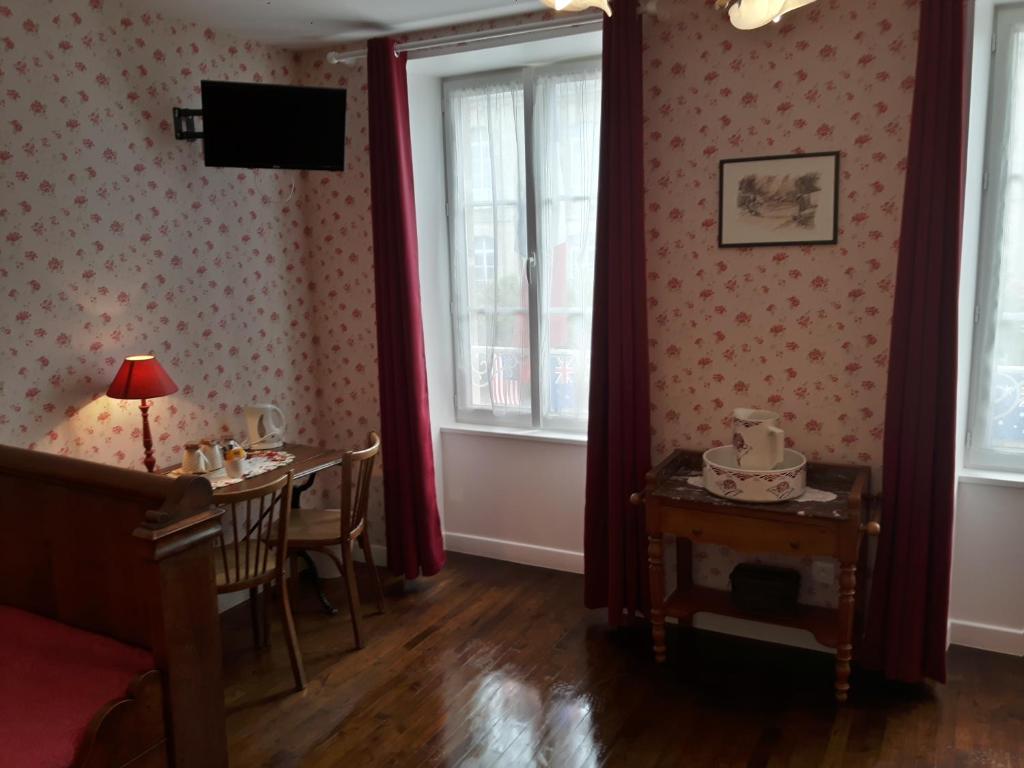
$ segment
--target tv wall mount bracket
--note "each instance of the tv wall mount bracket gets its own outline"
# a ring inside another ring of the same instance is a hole
[[[179,140],[194,141],[198,139],[202,139],[205,134],[201,131],[197,131],[195,121],[197,117],[202,119],[203,114],[202,109],[173,108],[173,122],[175,139]]]

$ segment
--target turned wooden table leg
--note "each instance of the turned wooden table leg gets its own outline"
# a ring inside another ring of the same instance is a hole
[[[659,662],[664,662],[666,658],[664,601],[664,579],[662,533],[649,533],[649,544],[648,548],[649,568],[650,596],[651,603],[650,612],[655,660]]]
[[[835,680],[835,692],[836,700],[841,703],[846,702],[849,690],[850,663],[852,659],[852,641],[856,586],[856,563],[841,563],[838,611],[838,631]]]

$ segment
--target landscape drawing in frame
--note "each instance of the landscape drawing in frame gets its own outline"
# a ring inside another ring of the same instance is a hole
[[[836,244],[838,234],[838,198],[839,152],[823,152],[780,156],[720,160],[719,247],[742,247],[821,244]]]

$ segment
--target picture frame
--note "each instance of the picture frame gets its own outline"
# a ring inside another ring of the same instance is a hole
[[[719,165],[719,247],[747,247],[837,244],[838,239],[839,151],[722,159]]]

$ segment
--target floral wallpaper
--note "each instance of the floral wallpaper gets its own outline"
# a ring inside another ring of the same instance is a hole
[[[648,262],[655,455],[662,455],[673,448],[710,446],[728,439],[731,410],[738,405],[766,407],[783,413],[788,443],[816,460],[880,465],[888,343],[916,53],[917,2],[822,0],[760,30],[740,33],[732,29],[725,17],[693,3],[685,13],[674,5],[676,21],[649,25],[645,60]],[[717,247],[718,166],[721,159],[840,150],[839,241],[837,246],[725,248]]]
[[[380,430],[376,351],[375,292],[374,286],[366,75],[365,60],[352,68],[327,65],[321,52],[305,53],[298,60],[301,84],[347,88],[345,172],[311,175],[302,189],[301,203],[306,215],[307,249],[312,276],[311,287],[315,325],[320,329],[317,380],[319,384],[318,427],[322,438],[330,445],[360,445],[370,429]]]
[[[815,460],[880,467],[890,324],[915,69],[918,2],[821,0],[755,32],[735,32],[724,17],[699,3],[671,4],[665,18],[645,28],[646,215],[654,457],[659,459],[675,448],[703,449],[729,440],[732,409],[738,406],[766,407],[782,413],[788,444]],[[837,246],[718,248],[718,162],[723,159],[840,150],[839,235]],[[737,556],[725,548],[704,545],[695,551],[695,578],[701,583],[725,589]],[[803,561],[802,601],[832,604],[835,591],[816,585]]]
[[[205,168],[200,145],[174,140],[170,114],[174,106],[198,106],[200,78],[287,82],[294,78],[293,54],[229,38],[216,31],[138,11],[107,0],[0,0],[0,136],[0,282],[4,298],[0,310],[0,442],[141,468],[140,421],[137,403],[107,399],[103,394],[125,354],[155,353],[181,389],[176,395],[154,401],[151,414],[158,464],[171,464],[184,441],[212,434],[243,434],[242,406],[253,402],[276,401],[290,417],[292,437],[317,442],[316,333],[305,232],[303,182],[298,173]]]
[[[154,405],[161,461],[170,460],[184,436],[240,430],[239,406],[257,399],[284,406],[303,440],[348,446],[380,423],[377,386],[365,65],[327,66],[321,50],[292,54],[230,39],[219,32],[124,9],[106,0],[0,0],[0,98],[4,136],[0,165],[0,275],[6,300],[0,311],[4,371],[0,375],[0,441],[137,466],[136,409],[99,396],[124,353],[153,350],[166,364],[183,391]],[[649,308],[655,460],[677,447],[700,449],[726,441],[733,407],[762,406],[783,412],[788,443],[813,459],[880,466],[888,343],[916,50],[917,0],[822,0],[758,31],[737,32],[708,0],[661,2],[657,19],[646,20],[645,95]],[[223,170],[203,168],[198,147],[173,140],[169,120],[172,106],[197,103],[201,76],[348,87],[347,169],[340,174]],[[720,159],[829,150],[841,151],[838,246],[721,249],[717,245],[718,165]],[[716,546],[697,551],[696,574],[700,582],[724,587],[736,556]],[[831,590],[816,591],[804,562],[804,601],[830,602]]]

